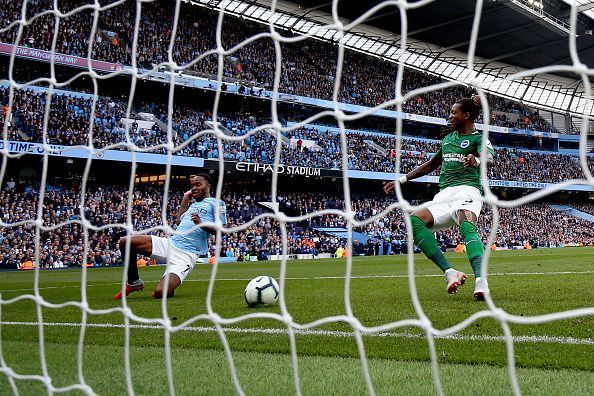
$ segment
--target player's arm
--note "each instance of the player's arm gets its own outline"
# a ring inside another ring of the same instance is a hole
[[[464,166],[467,167],[471,166],[476,167],[480,166],[480,164],[483,160],[483,157],[480,156],[480,150],[477,155],[469,154],[465,157],[464,162]],[[487,148],[486,152],[487,152],[486,156],[484,159],[488,167],[492,166],[494,162],[493,153],[493,148],[490,142],[487,140]]]
[[[201,229],[207,232],[212,235],[215,234],[216,234],[216,228],[213,226],[202,226]],[[192,213],[191,216],[192,221],[196,224],[196,225],[201,224],[202,221],[198,213]]]
[[[221,201],[220,204],[220,219],[222,224],[225,225],[227,224],[226,213],[226,207],[225,203]],[[216,228],[213,226],[203,226],[202,229],[212,235],[216,234]],[[191,218],[194,223],[199,225],[202,221],[198,213],[192,213]],[[214,218],[215,213],[215,209],[213,205],[210,205],[210,210],[212,210],[212,217]]]
[[[397,182],[403,184],[408,181],[416,179],[429,174],[441,166],[442,160],[441,149],[427,161],[411,171],[407,174],[400,177]],[[393,181],[388,183],[384,187],[384,191],[389,194],[394,188],[396,182]]]
[[[482,157],[478,156],[474,156],[473,154],[469,154],[465,157],[464,162],[464,166],[467,167],[471,166],[476,167],[480,166],[480,164],[483,160]],[[492,166],[494,162],[492,153],[488,152],[486,158],[485,158],[487,165],[487,167]]]
[[[192,190],[188,190],[184,195],[176,216],[176,224],[178,225],[180,224],[182,215],[187,211],[189,207],[192,194]]]
[[[404,176],[407,178],[402,177],[401,183],[419,178],[423,176],[427,175],[431,173],[440,167],[442,163],[442,158],[441,149],[427,161]]]

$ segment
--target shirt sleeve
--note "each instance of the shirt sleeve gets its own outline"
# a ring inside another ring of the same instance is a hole
[[[226,206],[225,202],[221,201],[220,202],[220,220],[223,225],[227,225]]]
[[[475,156],[478,155],[480,156],[482,148],[481,146],[482,142],[482,139],[477,139],[476,142],[476,149],[475,147],[476,152]],[[486,143],[487,151],[492,155],[494,154],[494,150],[492,145],[490,141],[487,138]]]

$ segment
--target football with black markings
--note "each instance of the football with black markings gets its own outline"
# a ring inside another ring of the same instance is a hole
[[[277,304],[279,295],[279,286],[276,280],[269,276],[258,276],[250,281],[246,287],[244,294],[245,300],[249,307],[268,306]]]

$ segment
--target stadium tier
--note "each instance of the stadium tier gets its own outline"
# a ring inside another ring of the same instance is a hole
[[[70,93],[53,94],[49,109],[46,137],[47,144],[61,146],[88,145],[91,135],[94,148],[128,149],[127,144],[149,152],[164,154],[168,136],[165,127],[169,121],[164,103],[140,103],[131,110],[134,115],[127,118],[128,105],[125,100],[108,97],[98,97],[95,102],[90,95]],[[525,150],[515,147],[505,147],[496,149],[497,161],[489,170],[489,178],[493,180],[551,183],[584,178],[577,154]],[[341,136],[338,129],[315,125],[297,128],[289,125],[283,135],[280,164],[327,169],[342,169]],[[271,120],[257,118],[252,115],[239,113],[220,113],[217,117],[220,126],[231,136],[251,135],[242,140],[222,142],[223,157],[226,161],[273,164],[277,139],[267,126]],[[213,131],[214,123],[209,109],[181,105],[175,107],[171,120],[175,155],[208,159],[218,159],[220,155],[215,135],[207,131]],[[394,173],[395,169],[395,156],[396,138],[386,133],[350,130],[346,133],[348,152],[348,170]],[[42,142],[47,90],[37,92],[25,89],[15,92],[11,114],[4,117],[3,121],[7,121],[8,141]],[[401,144],[402,153],[400,173],[407,173],[433,155],[439,148],[439,140],[413,138],[418,127],[410,126]],[[140,119],[142,114],[151,114],[162,123],[151,121],[144,122]],[[0,89],[0,101],[8,103],[9,89]],[[594,169],[594,160],[591,155],[588,159],[590,169]],[[93,125],[92,132],[89,127],[92,119]]]
[[[81,202],[80,182],[49,178],[46,183],[41,227],[51,228],[41,233],[39,263],[42,268],[80,267],[84,262],[83,255],[85,243],[80,221],[84,218],[94,227],[110,227],[88,233],[89,254],[85,263],[94,266],[122,265],[122,261],[117,244],[118,239],[125,234],[125,230],[115,225],[127,223],[128,185],[93,183],[88,185],[83,204]],[[526,245],[536,248],[593,245],[594,204],[576,196],[573,201],[560,208],[557,202],[532,203],[514,208],[500,209],[500,222],[495,243],[498,248],[522,248]],[[0,216],[6,227],[2,230],[0,249],[3,268],[19,268],[35,259],[35,231],[24,222],[36,219],[39,208],[39,185],[10,177],[0,195],[1,203]],[[134,231],[164,236],[166,226],[174,227],[176,214],[185,186],[176,181],[170,190],[167,205],[166,224],[162,222],[163,195],[163,178],[150,184],[150,176],[144,176],[148,182],[137,184],[133,190],[131,220]],[[346,240],[337,233],[348,226],[346,218],[332,214],[325,214],[305,220],[287,223],[289,237],[288,254],[304,254],[335,253],[338,248],[346,246]],[[264,259],[282,254],[281,232],[277,221],[267,217],[258,220],[245,230],[223,235],[219,255],[234,260],[247,255]],[[400,209],[394,209],[384,216],[353,229],[364,237],[357,242],[356,254],[373,255],[401,254],[406,252],[406,228]],[[271,202],[270,191],[249,190],[249,186],[232,188],[242,179],[236,174],[225,181],[222,196],[227,205],[228,228],[238,227],[269,211],[261,203]],[[308,193],[294,191],[278,192],[278,199],[287,215],[297,218],[328,209],[345,210],[344,195],[325,188],[323,183]],[[381,193],[381,185],[368,183],[359,189],[353,187],[351,199],[355,221],[363,222],[375,217],[395,201]],[[464,242],[457,230],[447,229],[437,233],[437,238],[443,250],[452,249]],[[485,244],[492,225],[490,207],[485,206],[479,224],[480,236]],[[269,185],[270,180],[257,174],[253,176],[254,185]],[[215,256],[215,243],[212,237],[209,256]],[[297,179],[307,183],[309,179],[301,177]],[[546,225],[540,221],[543,217],[548,220]],[[412,202],[420,204],[419,197]],[[414,194],[422,194],[422,188]],[[92,180],[98,176],[90,174]],[[283,183],[294,183],[295,179]],[[52,163],[56,167],[62,164]]]
[[[282,45],[282,59],[280,92],[308,97],[331,100],[334,83],[336,47],[312,39]],[[392,99],[396,75],[395,65],[352,51],[347,51],[342,72],[342,83],[338,98],[340,102],[372,107]],[[207,56],[185,68],[190,61],[216,48],[216,14],[182,3],[173,53],[173,61],[185,70],[199,72],[212,77],[217,75],[217,59],[215,55]],[[91,55],[92,59],[122,66],[131,66],[130,50],[132,46],[135,12],[134,2],[124,2],[101,13]],[[138,40],[136,65],[141,68],[151,69],[168,60],[167,51],[172,29],[173,11],[167,1],[157,1],[143,5],[140,29],[143,33]],[[274,74],[275,52],[272,40],[263,38],[250,43],[231,56],[226,57],[224,64],[224,76],[267,89],[271,88]],[[534,131],[559,132],[535,111],[510,100],[491,96],[489,103],[492,112],[491,125]],[[69,56],[83,58],[87,56],[86,38],[89,37],[93,15],[90,10],[78,12],[60,22],[55,52]],[[16,43],[16,26],[0,34],[0,41],[8,45],[2,50],[6,55],[11,53],[11,44],[29,49],[50,50],[54,19],[51,13],[37,18],[38,22],[26,27]],[[460,97],[468,96],[468,89],[459,87],[433,91],[417,96],[403,104],[403,112],[445,118],[449,111],[449,103]],[[229,48],[249,37],[266,31],[262,26],[239,18],[228,17],[223,20],[223,44]],[[439,79],[407,68],[403,80],[403,94],[418,88],[444,82]],[[4,1],[5,5],[1,26],[7,26],[21,14],[20,3]],[[52,8],[52,1],[44,0],[29,4],[26,12],[29,17]],[[65,13],[83,4],[74,1],[59,3]]]

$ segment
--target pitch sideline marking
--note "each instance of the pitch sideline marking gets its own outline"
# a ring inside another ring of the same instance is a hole
[[[554,272],[511,272],[495,273],[489,274],[489,277],[498,276],[532,276],[555,275],[581,275],[594,274],[594,271],[556,271]],[[316,277],[286,277],[285,280],[324,280],[345,279],[345,276],[320,276]],[[408,275],[373,275],[351,276],[351,279],[359,279],[408,278]],[[80,285],[66,285],[62,286],[53,286],[39,287],[38,290],[69,288],[73,288],[80,287]],[[87,287],[104,286],[121,285],[121,282],[113,282],[109,283],[87,283]],[[252,278],[219,278],[215,281],[250,281]],[[443,277],[442,274],[421,274],[413,276],[417,278]],[[30,288],[14,289],[0,290],[0,292],[12,292],[34,290],[34,288]],[[211,279],[187,279],[183,282],[209,282]],[[473,276],[471,273],[469,276]]]
[[[582,345],[594,346],[594,339],[588,338],[558,337],[544,335],[542,336],[512,336],[513,341],[519,343],[536,343]],[[503,336],[470,335],[458,335],[434,336],[434,338],[439,339],[465,341],[492,341],[503,342],[507,339]],[[248,328],[228,327],[223,330],[230,333],[264,334],[281,335],[288,335],[287,330],[283,329],[265,328]],[[306,330],[294,329],[294,333],[298,335],[329,336],[343,338],[354,336],[354,332],[323,330]],[[399,333],[382,332],[380,333],[362,333],[366,336],[373,337],[386,337],[416,339],[425,339],[425,334]],[[180,331],[207,333],[216,331],[214,327],[204,326],[191,326],[180,329]],[[86,324],[86,328],[119,328],[124,329],[126,326],[122,324],[104,323],[94,323],[90,324]],[[81,327],[81,323],[67,322],[44,322],[43,326],[64,327]],[[163,326],[157,325],[135,324],[131,324],[127,326],[132,329],[142,329],[163,330]],[[2,321],[0,325],[25,326],[38,326],[39,322],[30,322]]]

